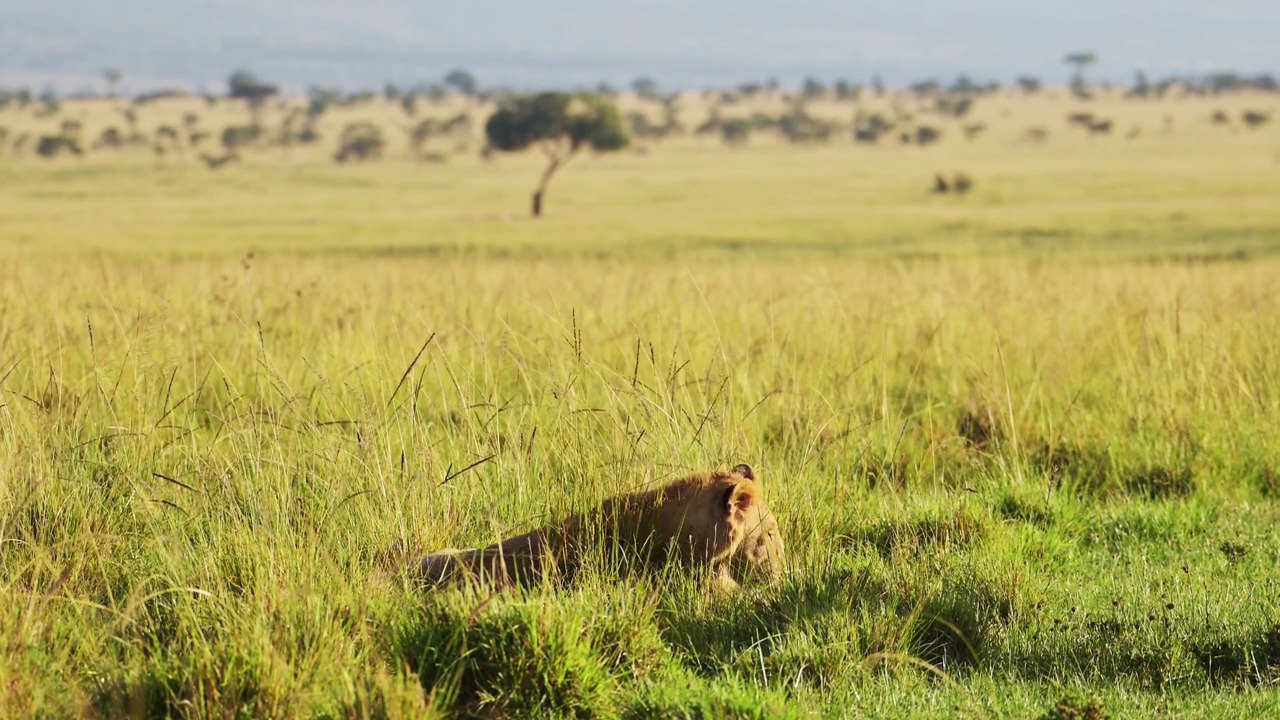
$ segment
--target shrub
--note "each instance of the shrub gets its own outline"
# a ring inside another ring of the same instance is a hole
[[[370,122],[362,121],[349,124],[344,129],[340,137],[340,142],[338,150],[334,157],[335,161],[341,163],[352,161],[363,161],[375,159],[381,157],[385,142],[381,129]]]
[[[229,152],[236,152],[256,142],[262,135],[262,127],[256,123],[251,125],[231,126],[224,128],[221,137],[222,146]]]
[[[1269,114],[1256,111],[1246,111],[1242,114],[1241,118],[1245,125],[1251,128],[1256,128],[1261,127],[1269,122],[1270,118]]]

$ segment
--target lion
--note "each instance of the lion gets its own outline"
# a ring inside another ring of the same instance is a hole
[[[582,566],[585,553],[593,551],[622,571],[655,571],[670,565],[691,569],[705,577],[716,589],[732,591],[748,581],[776,582],[784,570],[784,544],[776,520],[765,501],[759,480],[750,465],[742,464],[727,472],[717,471],[692,475],[657,489],[612,497],[591,511],[570,517],[562,522],[477,549],[443,549],[424,556],[411,570],[428,588],[472,581],[498,588],[525,587],[545,582],[572,581]]]

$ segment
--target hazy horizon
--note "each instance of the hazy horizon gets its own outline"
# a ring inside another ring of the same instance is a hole
[[[36,0],[9,0],[15,5],[0,23],[0,85],[53,85],[63,92],[101,88],[104,67],[122,70],[126,92],[169,85],[221,90],[231,71],[244,68],[293,90],[322,84],[349,88],[434,82],[455,66],[469,69],[485,87],[593,86],[604,81],[621,87],[637,76],[650,76],[667,88],[693,88],[775,78],[790,86],[807,76],[864,83],[877,76],[894,86],[929,78],[946,80],[964,73],[978,81],[1007,81],[1024,74],[1062,85],[1071,71],[1061,61],[1068,51],[1094,51],[1101,61],[1089,71],[1093,79],[1128,82],[1140,70],[1154,77],[1224,71],[1252,74],[1280,70],[1280,48],[1268,36],[1280,23],[1280,4],[1251,0],[1223,0],[1213,5],[1132,0],[1125,3],[1082,0],[1070,5],[1035,7],[1012,0],[980,0],[958,7],[936,0],[861,8],[825,0],[742,3],[712,0],[691,4],[670,0],[618,3],[607,7],[584,0],[550,0],[536,5],[505,0],[486,0],[431,9],[403,0],[318,0],[301,10],[286,0],[120,0],[110,6],[90,0],[62,0],[53,6]]]

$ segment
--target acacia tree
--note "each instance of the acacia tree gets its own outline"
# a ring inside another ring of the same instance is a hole
[[[269,98],[275,96],[280,92],[278,87],[264,82],[251,72],[240,70],[233,73],[228,80],[228,97],[235,99],[244,99],[248,101],[251,107],[260,107]]]
[[[594,95],[573,95],[556,92],[544,92],[538,94],[514,98],[496,111],[486,122],[485,132],[490,147],[499,151],[512,152],[536,147],[546,155],[548,162],[532,197],[532,216],[541,216],[544,194],[553,175],[583,147],[599,152],[610,152],[625,148],[630,140],[616,106],[604,99]]]
[[[1075,69],[1071,82],[1072,88],[1079,92],[1084,92],[1086,88],[1086,84],[1084,76],[1084,71],[1088,66],[1096,63],[1098,59],[1096,55],[1092,52],[1074,52],[1065,56],[1064,63],[1073,66]]]
[[[103,76],[107,83],[109,97],[114,98],[117,96],[117,89],[119,84],[122,79],[122,72],[117,69],[104,69]]]
[[[475,77],[467,71],[462,69],[455,69],[447,74],[443,80],[443,84],[447,87],[452,87],[460,93],[464,95],[471,96],[476,94],[478,90],[478,83]]]

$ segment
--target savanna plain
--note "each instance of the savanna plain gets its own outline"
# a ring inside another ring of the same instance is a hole
[[[480,159],[475,138],[424,164],[393,144],[379,161],[333,164],[330,149],[261,147],[212,172],[190,154],[122,150],[49,160],[0,152],[0,717],[136,718],[681,717],[1265,717],[1280,711],[1280,126],[1242,127],[1241,111],[1280,111],[1275,95],[1074,100],[1061,93],[999,92],[979,99],[969,120],[986,126],[969,138],[950,120],[935,144],[855,144],[848,134],[798,147],[762,135],[734,147],[691,135],[639,142],[623,153],[575,157],[551,184],[544,218],[527,218],[528,196],[544,162],[536,152]],[[485,545],[624,492],[743,461],[757,469],[787,544],[787,573],[778,585],[716,595],[676,570],[654,578],[590,574],[572,585],[493,595],[472,589],[423,592],[394,568],[417,551]],[[247,115],[240,105],[175,99],[137,109],[142,127],[200,108],[208,125]],[[122,102],[86,99],[60,109],[92,130],[119,120]],[[1064,118],[1083,109],[1115,118],[1115,132],[1092,135]],[[397,108],[374,101],[338,111],[395,125]],[[931,193],[936,173],[971,177],[968,193]],[[9,108],[0,117],[9,129],[54,122]],[[325,117],[320,136],[333,137],[341,120]],[[907,95],[863,101],[911,104]],[[700,97],[685,99],[696,123]]]

